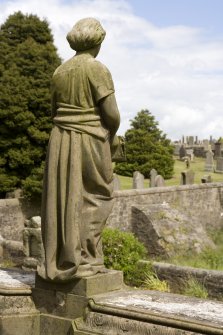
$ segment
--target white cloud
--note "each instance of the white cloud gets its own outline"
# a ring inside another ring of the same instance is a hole
[[[23,13],[33,13],[42,18],[46,18],[50,24],[59,53],[65,59],[71,57],[73,53],[66,40],[66,35],[76,21],[83,17],[92,16],[100,20],[107,31],[107,35],[98,58],[105,63],[112,73],[116,89],[116,95],[122,118],[120,133],[124,133],[129,125],[129,119],[133,118],[140,109],[148,108],[159,122],[160,126],[167,135],[173,139],[181,138],[181,135],[198,135],[200,139],[207,138],[212,135],[216,138],[223,135],[221,127],[223,123],[223,46],[222,41],[208,41],[205,37],[205,32],[192,27],[176,26],[160,28],[142,18],[135,16],[131,8],[126,1],[104,0],[84,0],[65,2],[58,0],[39,1],[41,0],[17,0],[15,1],[1,1],[0,6],[0,23],[4,22],[8,15],[20,9]]]

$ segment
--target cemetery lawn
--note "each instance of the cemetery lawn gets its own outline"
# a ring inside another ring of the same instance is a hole
[[[205,158],[199,158],[195,157],[193,162],[190,163],[190,169],[192,169],[195,173],[195,181],[196,185],[201,183],[201,178],[206,175],[211,175],[212,177],[213,182],[223,182],[223,174],[215,173],[211,173],[207,171],[204,171],[205,162]],[[174,174],[172,178],[168,180],[165,180],[165,185],[168,186],[175,186],[180,185],[181,173],[183,171],[187,170],[185,162],[180,161],[178,158],[175,158],[174,170]],[[121,189],[124,190],[128,189],[132,189],[132,179],[131,177],[119,176],[121,184]],[[149,187],[149,179],[145,179],[144,183],[144,187],[147,188]]]

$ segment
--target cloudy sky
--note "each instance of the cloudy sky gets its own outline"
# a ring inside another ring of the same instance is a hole
[[[7,16],[20,9],[23,13],[31,13],[36,14],[41,18],[46,18],[51,27],[59,54],[64,60],[74,55],[64,37],[76,21],[84,17],[94,17],[100,20],[107,33],[105,40],[98,58],[102,62],[109,68],[112,74],[116,90],[116,96],[122,119],[119,133],[123,134],[129,127],[129,121],[142,109],[149,109],[159,123],[161,129],[173,140],[179,139],[183,135],[192,135],[197,136],[201,139],[208,138],[211,134],[215,139],[223,135],[223,22],[222,18],[223,8],[223,0],[0,0],[0,23],[4,22]]]

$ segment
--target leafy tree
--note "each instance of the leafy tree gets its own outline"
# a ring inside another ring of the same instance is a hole
[[[1,153],[0,162],[0,195],[4,196],[5,192],[21,187],[28,189],[30,194],[41,192],[41,182],[42,178],[39,172],[43,170],[42,163],[45,158],[46,148],[52,123],[50,119],[50,80],[55,69],[61,62],[56,49],[53,43],[53,37],[47,22],[40,20],[36,15],[25,15],[20,12],[10,15],[1,27],[0,36],[0,149]],[[34,188],[31,186],[34,182]]]
[[[146,178],[150,177],[150,172],[153,168],[166,179],[171,178],[173,174],[174,161],[173,158],[173,148],[170,142],[158,127],[158,123],[152,114],[147,110],[141,110],[131,122],[131,128],[125,133],[126,151],[127,162],[117,163],[115,168],[115,172],[121,175],[132,176],[134,171],[140,171]]]

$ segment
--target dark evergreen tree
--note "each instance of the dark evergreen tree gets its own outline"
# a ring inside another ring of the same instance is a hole
[[[131,129],[127,130],[125,134],[126,152],[127,162],[117,163],[114,171],[118,174],[128,176],[132,176],[134,171],[140,171],[146,178],[150,177],[150,172],[153,168],[166,179],[171,178],[173,174],[174,163],[173,156],[173,147],[170,142],[163,133],[158,127],[158,123],[148,110],[141,110],[131,122]]]
[[[57,54],[57,51],[53,43],[53,38],[51,31],[47,22],[40,20],[36,15],[25,15],[19,12],[9,16],[5,23],[1,26],[0,37],[0,149],[1,153],[0,160],[0,195],[4,196],[5,192],[10,191],[16,188],[24,188],[30,194],[41,192],[41,185],[43,166],[42,162],[45,158],[46,148],[52,123],[50,116],[50,81],[55,68],[59,65],[61,61]]]

